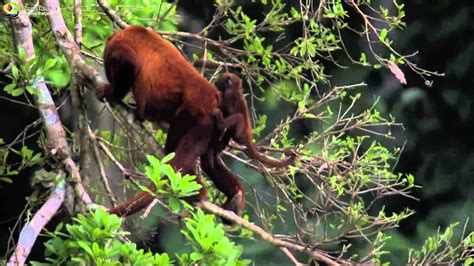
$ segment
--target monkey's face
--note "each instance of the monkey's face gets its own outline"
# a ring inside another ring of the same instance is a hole
[[[240,78],[236,75],[231,73],[224,73],[216,82],[215,84],[216,86],[222,94],[222,97],[226,98],[226,95],[228,95],[232,93],[237,90],[237,91],[242,89]]]
[[[233,83],[232,80],[229,75],[226,74],[228,73],[224,73],[216,82],[215,84],[219,91],[223,94],[224,94],[227,89],[232,86]]]

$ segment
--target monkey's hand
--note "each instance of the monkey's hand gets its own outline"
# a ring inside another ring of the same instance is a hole
[[[105,99],[110,100],[112,91],[111,85],[109,84],[103,84],[99,86],[96,89],[95,93],[97,98],[102,101],[103,100]]]

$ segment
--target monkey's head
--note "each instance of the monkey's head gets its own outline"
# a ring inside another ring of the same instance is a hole
[[[215,85],[219,90],[225,99],[226,95],[235,91],[242,91],[242,83],[240,78],[236,75],[232,73],[227,72],[222,74],[220,78],[216,81]]]

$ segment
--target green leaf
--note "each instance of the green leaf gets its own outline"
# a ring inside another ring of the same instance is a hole
[[[61,222],[56,226],[55,231],[56,232],[60,232],[64,226],[64,224],[65,223]]]
[[[363,51],[360,56],[359,62],[364,65],[369,65],[367,61],[367,58],[365,53]]]
[[[202,259],[204,256],[203,254],[196,252],[192,252],[190,256],[190,257],[193,261],[197,261]]]
[[[23,88],[17,88],[15,89],[14,89],[11,91],[11,95],[14,97],[16,97],[22,94],[23,94],[24,91]]]
[[[17,84],[16,83],[12,83],[10,84],[9,84],[4,87],[4,91],[8,93],[8,94],[12,94],[11,93],[17,86]]]
[[[83,258],[79,257],[73,257],[72,256],[71,261],[76,262],[76,263],[82,265],[80,264],[85,264],[85,260]]]
[[[181,209],[181,205],[179,200],[173,197],[170,197],[168,203],[173,212],[178,213]]]
[[[169,162],[170,161],[175,157],[175,153],[173,152],[167,155],[163,158],[162,158],[161,162],[164,164]]]
[[[388,32],[387,29],[383,28],[385,29],[382,29],[380,33],[380,37],[379,37],[382,42],[385,42],[387,35]]]
[[[463,265],[465,266],[469,266],[474,264],[474,258],[470,257],[465,260]]]
[[[37,60],[37,58],[34,58],[27,62],[27,63],[24,68],[26,73],[26,78],[30,79],[31,78],[36,74],[38,69],[39,69],[40,65]]]
[[[53,59],[51,58],[47,60],[45,64],[44,69],[45,71],[52,68],[56,63],[57,62],[56,59]]]
[[[27,92],[31,94],[32,95],[36,95],[38,94],[38,90],[34,87],[29,85],[27,86],[26,87]]]
[[[12,71],[12,75],[15,80],[18,80],[19,78],[19,72],[18,68],[14,65],[13,64]]]
[[[92,245],[92,250],[94,254],[100,254],[100,250],[101,250],[98,243],[96,242],[95,241]]]
[[[85,251],[91,256],[93,256],[93,254],[92,249],[88,246],[86,242],[80,240],[76,242],[78,243],[77,244]]]
[[[414,185],[414,176],[412,174],[408,174],[407,177],[408,185],[409,187],[413,187]]]
[[[397,60],[397,59],[395,55],[391,53],[390,56],[390,61],[395,62],[396,64]]]
[[[52,81],[54,86],[58,88],[64,87],[65,86],[69,83],[71,75],[70,71],[65,71],[61,69],[53,69],[55,70],[51,70],[44,74],[47,79],[48,80]]]
[[[314,114],[312,113],[304,113],[304,118],[313,119],[317,118],[318,117]]]
[[[6,183],[11,183],[9,184],[13,183],[12,179],[7,177],[0,177],[0,181],[2,181]]]
[[[24,47],[22,45],[18,45],[18,49],[17,47],[18,53],[18,58],[21,60],[19,61],[25,62],[26,60],[26,53]]]
[[[155,165],[160,165],[160,163],[159,158],[158,160],[155,156],[151,155],[147,155],[146,157],[150,164],[150,165],[154,166]]]

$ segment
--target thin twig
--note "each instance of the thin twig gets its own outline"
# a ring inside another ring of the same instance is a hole
[[[88,128],[88,132],[89,138],[91,142],[90,144],[92,147],[93,153],[97,163],[99,170],[99,172],[103,186],[106,191],[106,195],[108,196],[111,203],[114,207],[118,205],[118,201],[115,196],[109,184],[107,175],[103,164],[102,161],[98,147],[97,139],[95,135],[90,128],[89,126]]]
[[[106,0],[97,0],[97,2],[102,9],[111,20],[121,28],[125,28],[128,27],[128,24],[122,20],[118,14],[111,8]]]
[[[282,250],[285,255],[293,262],[295,266],[303,266],[307,264],[300,263],[288,249],[289,248],[281,247],[280,246],[280,250]]]

